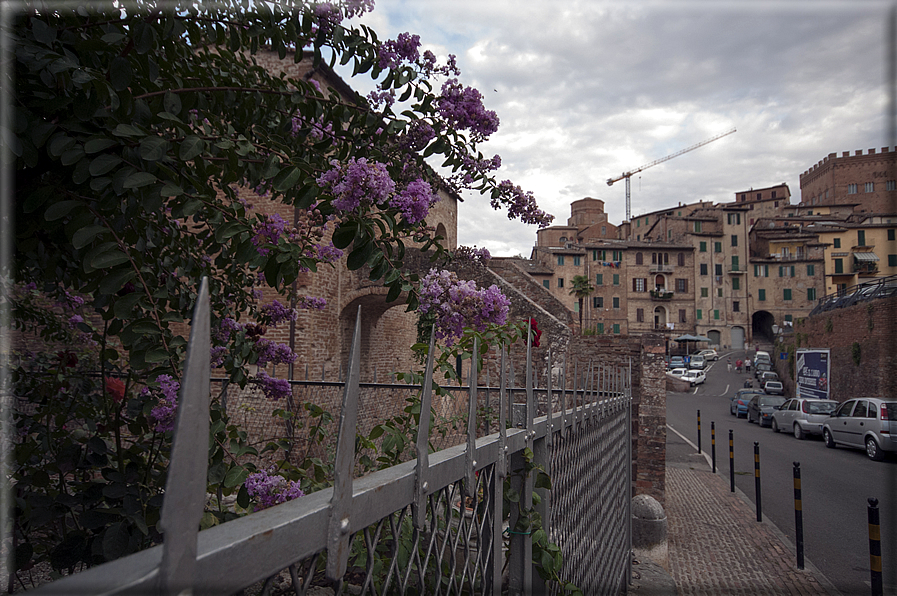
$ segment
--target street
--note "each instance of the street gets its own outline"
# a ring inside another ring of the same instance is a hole
[[[840,448],[827,450],[819,436],[800,441],[787,433],[776,433],[729,414],[729,397],[742,387],[747,375],[726,371],[726,358],[730,356],[733,361],[744,356],[744,351],[720,353],[720,359],[707,369],[707,382],[686,393],[667,393],[667,425],[697,444],[697,410],[701,416],[701,448],[708,456],[711,451],[711,423],[715,423],[717,472],[729,482],[728,430],[733,429],[735,484],[755,504],[754,443],[759,443],[762,515],[780,529],[794,545],[795,533],[793,462],[800,462],[805,554],[843,594],[869,594],[869,539],[867,517],[867,497],[878,498],[881,519],[882,561],[886,594],[897,586],[897,507],[897,457],[890,455],[882,462],[871,461],[863,451]],[[702,460],[696,460],[696,465],[706,465]]]

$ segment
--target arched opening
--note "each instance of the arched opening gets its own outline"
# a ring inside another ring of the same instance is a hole
[[[745,336],[745,332],[744,327],[736,326],[731,328],[731,348],[737,350],[744,349]]]
[[[443,223],[439,223],[436,228],[436,234],[443,238],[442,244],[448,249],[452,249],[453,247],[448,246],[447,240],[448,240],[446,227]]]
[[[775,318],[769,311],[755,311],[752,316],[752,332],[755,339],[762,339],[769,342],[773,342],[774,336],[772,328],[775,323]]]
[[[391,373],[409,368],[414,362],[410,348],[417,340],[417,313],[406,313],[401,299],[386,304],[385,297],[385,288],[367,288],[367,292],[352,299],[341,309],[339,326],[340,348],[339,367],[345,379],[358,310],[361,306],[361,346],[360,369],[362,382],[391,382],[393,378]],[[381,348],[386,345],[391,346],[387,351]]]
[[[663,275],[658,274],[655,278],[655,289],[665,289],[665,276]]]
[[[711,345],[716,346],[721,346],[721,332],[718,330],[711,330],[707,332],[707,337],[711,338]]]
[[[667,322],[667,315],[666,311],[663,307],[659,306],[654,309],[654,329],[662,329],[666,328]]]

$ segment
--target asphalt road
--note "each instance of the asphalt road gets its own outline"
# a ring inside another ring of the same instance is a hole
[[[897,593],[897,456],[890,454],[883,463],[869,460],[863,451],[840,448],[827,450],[819,437],[799,441],[790,434],[778,433],[729,415],[729,396],[742,387],[747,375],[726,372],[726,353],[721,353],[720,360],[712,364],[708,371],[706,383],[686,393],[667,393],[667,424],[697,444],[697,410],[701,413],[702,451],[711,454],[711,421],[716,425],[717,473],[729,481],[728,430],[733,429],[735,483],[755,504],[754,441],[759,444],[762,515],[777,526],[794,544],[795,532],[793,462],[800,462],[805,554],[843,594],[870,594],[869,548],[867,497],[878,498],[881,519],[882,553],[885,593]],[[744,352],[732,352],[732,360],[743,356]]]

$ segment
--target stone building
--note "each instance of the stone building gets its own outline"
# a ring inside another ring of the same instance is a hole
[[[861,150],[856,150],[852,156],[848,150],[838,156],[835,152],[830,154],[800,175],[801,202],[804,206],[855,204],[855,210],[860,212],[883,213],[897,213],[897,148],[883,147],[878,151],[872,147],[865,153]]]
[[[852,286],[886,276],[897,275],[897,214],[888,215],[857,213],[839,221],[829,221],[813,227],[824,247],[825,279],[824,295],[846,290]]]
[[[735,192],[735,202],[746,206],[749,212],[746,216],[749,225],[753,225],[755,221],[761,218],[779,217],[790,204],[791,193],[786,183],[764,188]]]

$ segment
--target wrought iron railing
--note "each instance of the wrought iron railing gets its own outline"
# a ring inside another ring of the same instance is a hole
[[[506,530],[502,512],[505,479],[510,481],[524,508],[532,507],[534,490],[540,491],[539,511],[550,540],[560,547],[564,561],[560,576],[589,594],[619,594],[629,578],[631,475],[631,368],[596,365],[574,372],[569,391],[565,369],[560,372],[560,388],[552,389],[550,376],[539,404],[530,363],[526,368],[525,403],[514,403],[502,373],[499,390],[497,432],[476,439],[477,369],[470,378],[466,442],[430,454],[427,444],[429,417],[422,415],[417,437],[416,459],[358,478],[352,477],[359,392],[360,310],[357,317],[347,377],[343,387],[333,487],[199,532],[206,492],[209,385],[209,316],[207,283],[203,282],[194,316],[162,513],[165,543],[40,587],[36,594],[233,594],[263,582],[262,594],[270,593],[275,578],[287,571],[295,594],[302,595],[315,583],[330,583],[338,594],[347,592],[347,583],[363,594],[500,594],[558,593],[557,586],[546,586],[533,569],[531,534]],[[536,488],[518,474],[527,448],[554,479],[551,492]],[[421,392],[421,412],[431,407],[433,362],[431,357]],[[515,412],[514,423],[508,426],[509,411]]]

